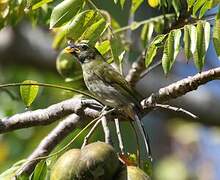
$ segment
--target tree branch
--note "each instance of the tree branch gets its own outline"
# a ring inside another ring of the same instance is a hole
[[[168,105],[160,104],[156,104],[155,107],[161,108],[173,111],[178,113],[182,113],[188,116],[189,116],[194,119],[198,119],[198,117],[192,113],[182,108],[172,106]]]
[[[131,68],[128,73],[126,77],[126,80],[132,85],[130,86],[134,86],[139,79],[139,78],[141,74],[145,69],[144,58],[145,60],[145,49],[135,62],[133,62]]]
[[[28,111],[23,113],[17,114],[7,118],[0,120],[0,133],[2,133],[10,131],[24,128],[50,124],[72,113],[77,113],[80,111],[82,111],[83,107],[89,107],[97,109],[101,109],[101,106],[97,101],[88,99],[82,100],[78,98],[71,98],[73,99],[66,100],[62,102],[52,105],[45,109],[41,109],[33,111]],[[91,114],[84,114],[90,116],[94,116]],[[87,112],[89,112],[88,109]]]
[[[144,108],[151,108],[155,106],[157,104],[163,103],[167,101],[181,96],[184,95],[189,92],[195,90],[201,85],[213,80],[218,79],[220,78],[220,67],[213,69],[199,73],[193,76],[190,76],[186,78],[171,84],[163,88],[159,89],[159,91],[155,93],[154,93],[149,97],[143,100],[142,100],[141,104],[143,107]]]
[[[57,127],[50,132],[41,142],[35,150],[28,158],[26,163],[24,163],[17,174],[17,176],[24,174],[30,175],[34,169],[36,165],[40,160],[39,156],[40,157],[43,157],[49,155],[49,154],[55,147],[58,144],[70,133],[78,126],[80,121],[82,120],[79,115],[74,114],[70,114],[72,115],[67,116],[64,120],[59,123]]]

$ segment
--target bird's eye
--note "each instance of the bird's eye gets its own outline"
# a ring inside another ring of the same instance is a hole
[[[85,50],[89,49],[88,48],[88,46],[86,45],[82,45],[82,49]]]

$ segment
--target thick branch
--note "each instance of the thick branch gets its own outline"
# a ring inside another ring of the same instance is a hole
[[[88,108],[84,109],[84,114],[80,114],[82,115],[80,116],[76,114],[72,114],[68,116],[56,126],[56,128],[51,131],[48,136],[45,137],[34,151],[29,157],[27,161],[21,168],[17,175],[23,174],[27,174],[30,175],[33,171],[35,167],[40,160],[40,157],[43,157],[49,155],[52,150],[70,133],[77,127],[82,126],[80,125],[85,125],[88,119],[84,117],[86,115],[93,118],[90,118],[90,120],[99,116],[100,112],[96,110]]]
[[[157,103],[162,103],[167,101],[181,96],[184,95],[189,92],[195,90],[201,85],[213,80],[218,79],[220,78],[220,67],[218,68],[213,69],[200,73],[199,73],[193,76],[190,76],[186,78],[169,85],[163,88],[159,89],[159,91],[155,93],[154,93],[149,97],[143,100],[142,101],[141,103],[144,108],[148,108],[153,107]]]
[[[23,174],[31,174],[34,169],[36,165],[40,160],[41,159],[35,159],[37,158],[47,156],[55,147],[58,144],[70,133],[74,130],[81,120],[81,119],[78,115],[74,114],[67,116],[63,121],[60,122],[56,128],[52,131],[51,131],[49,135],[44,138],[35,150],[29,157],[27,161],[21,168],[17,175]]]
[[[141,74],[145,69],[144,59],[145,57],[144,58],[145,50],[138,58],[135,62],[133,62],[132,66],[128,73],[126,77],[126,79],[133,87],[139,79]]]
[[[17,114],[8,118],[3,118],[5,119],[0,120],[0,133],[2,133],[6,132],[23,128],[31,127],[35,126],[46,125],[50,124],[72,113],[78,113],[83,107],[88,106],[92,108],[96,108],[96,109],[101,105],[96,101],[87,99],[83,100],[75,98],[67,100],[66,100],[62,102],[52,105],[45,109],[41,109],[33,111],[24,112],[24,113]],[[93,114],[85,114],[89,116]]]

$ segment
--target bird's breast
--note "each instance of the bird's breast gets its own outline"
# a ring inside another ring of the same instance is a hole
[[[91,70],[87,70],[87,72],[83,71],[83,75],[85,83],[89,91],[95,95],[97,99],[99,99],[104,105],[112,107],[117,107],[123,104],[122,99],[124,97],[120,98],[119,92],[113,87],[107,83],[102,80],[90,69]]]

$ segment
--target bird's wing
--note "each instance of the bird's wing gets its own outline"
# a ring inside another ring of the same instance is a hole
[[[95,73],[97,76],[99,78],[106,83],[113,87],[120,92],[125,96],[131,99],[131,101],[135,103],[136,105],[139,103],[138,94],[134,89],[132,89],[128,82],[125,79],[122,75],[118,72],[110,65],[106,63],[103,63],[99,65],[103,67],[97,68],[95,68]]]

